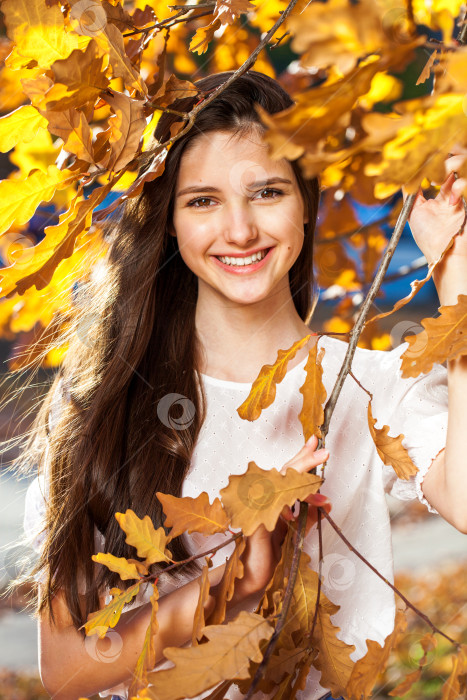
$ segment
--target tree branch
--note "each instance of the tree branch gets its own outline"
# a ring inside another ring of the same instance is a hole
[[[319,510],[326,519],[327,519],[331,526],[352,552],[362,561],[381,579],[404,601],[407,606],[411,609],[431,627],[432,631],[440,634],[459,649],[461,648],[461,644],[455,641],[441,630],[423,613],[415,606],[392,584],[355,548],[351,544],[331,517],[321,506],[318,506]]]
[[[304,502],[300,502],[300,508],[291,566],[281,612],[277,621],[274,632],[267,646],[261,662],[256,672],[247,694],[244,700],[250,700],[263,676],[269,660],[273,652],[280,634],[285,624],[292,599],[295,584],[298,572],[300,558],[303,547],[308,509],[308,503]]]

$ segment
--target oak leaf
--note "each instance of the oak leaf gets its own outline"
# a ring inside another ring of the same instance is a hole
[[[348,700],[366,700],[371,697],[373,688],[380,673],[382,673],[387,664],[391,650],[396,644],[398,640],[404,633],[407,626],[407,622],[405,614],[403,610],[397,610],[393,630],[386,638],[383,646],[373,640],[367,639],[367,653],[355,663],[344,694]]]
[[[197,30],[190,43],[189,47],[190,51],[196,52],[200,55],[206,52],[210,43],[214,36],[215,31],[221,27],[221,23],[219,19],[215,19],[208,25],[197,29]]]
[[[410,673],[394,688],[388,693],[389,696],[396,697],[401,697],[405,695],[420,678],[422,673],[422,669],[421,667],[416,670]]]
[[[440,316],[433,318],[426,318],[421,321],[424,330],[416,335],[408,336],[407,341],[409,346],[401,356],[401,371],[403,377],[416,377],[420,374],[430,372],[435,362],[441,364],[446,361],[467,353],[467,295],[459,294],[457,304],[439,307]]]
[[[399,478],[407,480],[417,473],[418,469],[410,457],[406,448],[401,444],[405,436],[401,434],[395,438],[388,435],[390,427],[386,425],[381,429],[375,427],[377,420],[372,416],[371,401],[368,401],[368,423],[371,435],[377,450],[379,456],[383,462],[393,468]]]
[[[37,168],[31,171],[27,177],[19,181],[11,178],[0,181],[0,233],[6,232],[13,224],[24,224],[31,219],[41,202],[49,202],[57,189],[66,187],[77,180],[77,175],[68,169],[60,170],[54,165],[50,165],[45,173]]]
[[[206,557],[207,563],[203,568],[201,576],[197,578],[200,589],[197,605],[193,618],[192,645],[196,646],[203,635],[203,631],[206,625],[205,616],[205,604],[209,597],[210,587],[209,570],[213,563]]]
[[[142,688],[147,686],[147,671],[153,669],[156,663],[156,656],[154,642],[154,637],[158,630],[158,624],[157,617],[159,593],[155,583],[153,585],[153,592],[150,598],[151,606],[151,615],[150,622],[147,629],[142,650],[138,659],[133,675],[133,679],[128,691],[128,697],[131,698]]]
[[[105,637],[107,630],[114,627],[119,621],[124,605],[130,603],[133,597],[137,595],[142,582],[138,582],[122,592],[119,588],[112,588],[109,592],[112,597],[112,601],[100,610],[90,614],[87,621],[80,629],[84,628],[87,635],[97,634],[101,639]]]
[[[112,571],[118,573],[122,580],[136,579],[140,579],[140,574],[135,564],[129,562],[125,557],[118,558],[111,554],[99,552],[98,554],[92,556],[92,560],[105,566]]]
[[[110,91],[106,96],[106,100],[114,113],[109,119],[108,128],[103,133],[109,137],[110,150],[102,159],[102,165],[111,171],[118,171],[132,161],[139,149],[140,141],[146,126],[146,120],[144,114],[144,102],[133,99],[123,94]]]
[[[317,658],[313,663],[314,667],[321,671],[320,685],[331,690],[333,697],[346,696],[345,689],[355,664],[349,657],[355,650],[355,645],[346,643],[337,636],[341,629],[331,622],[330,615],[322,605],[320,601],[316,618],[316,622],[311,641],[314,648],[318,647],[319,651]]]
[[[318,355],[316,343],[310,350],[307,362],[305,366],[306,376],[305,382],[299,390],[303,395],[303,405],[298,417],[302,424],[304,433],[305,441],[307,441],[312,435],[316,435],[319,439],[322,436],[320,427],[324,421],[324,412],[323,405],[326,399],[327,395],[322,379],[323,372],[322,361],[325,353],[325,349],[321,347]]]
[[[183,99],[189,97],[195,97],[198,93],[198,89],[191,81],[185,80],[181,80],[172,74],[163,84],[155,94],[152,99],[152,103],[160,107],[166,107],[173,103],[176,99]]]
[[[39,128],[47,127],[47,121],[32,105],[23,105],[12,112],[0,118],[0,152],[5,153],[9,151],[19,142],[29,142],[33,140]]]
[[[48,285],[59,263],[73,254],[75,243],[79,235],[83,234],[91,227],[93,210],[107,195],[116,181],[120,178],[124,171],[122,170],[105,185],[94,189],[88,199],[82,199],[80,189],[67,211],[60,215],[58,224],[54,226],[47,226],[44,230],[45,236],[33,249],[34,255],[28,258],[26,264],[21,264],[21,260],[16,261],[13,265],[0,270],[0,277],[1,283],[0,290],[3,296],[8,296],[16,292],[22,295],[30,286],[35,285],[37,290],[41,290]]]
[[[274,468],[264,471],[252,461],[248,464],[247,471],[241,475],[229,475],[229,484],[220,491],[222,502],[229,517],[233,528],[240,528],[246,536],[251,535],[260,525],[264,525],[269,532],[273,530],[280,514],[285,505],[292,506],[297,499],[303,499],[312,494],[316,493],[323,481],[320,477],[307,473],[300,473],[293,468],[289,468],[284,475]]]
[[[244,574],[244,569],[241,557],[246,546],[246,541],[244,537],[239,537],[235,542],[235,548],[233,552],[226,563],[222,578],[218,585],[218,592],[215,605],[207,620],[208,625],[219,624],[224,621],[226,612],[226,603],[232,599],[234,591],[235,579],[241,579]]]
[[[278,350],[276,362],[272,365],[263,365],[258,376],[253,383],[249,394],[247,398],[237,410],[238,414],[243,419],[251,421],[256,420],[260,416],[262,411],[273,403],[276,393],[276,384],[281,382],[285,376],[289,361],[294,358],[296,354],[308,341],[313,334],[310,334],[297,341],[287,350]]]
[[[40,105],[36,105],[43,111],[55,110],[59,111],[71,108],[75,109],[89,103],[93,103],[109,85],[109,79],[105,73],[104,64],[105,57],[101,52],[95,40],[92,38],[84,51],[76,49],[65,59],[57,61],[53,64],[52,69],[55,78],[54,83],[44,94]]]
[[[190,533],[194,531],[207,535],[225,532],[229,526],[229,519],[218,497],[210,505],[208,493],[204,492],[200,493],[196,498],[188,497],[177,497],[157,491],[156,496],[161,503],[166,517],[164,525],[171,528],[168,539],[169,541],[185,532]]]
[[[465,694],[467,687],[467,644],[462,644],[457,654],[452,657],[452,669],[450,675],[442,687],[442,700],[457,700],[461,694]]]
[[[108,56],[114,78],[122,78],[126,87],[138,91],[144,96],[148,97],[148,90],[145,81],[138,71],[132,64],[126,53],[123,35],[115,24],[107,23],[103,30],[95,34],[94,39],[99,46],[100,51],[104,56]]]
[[[67,32],[64,28],[64,18],[58,4],[50,7],[46,6],[42,0],[3,0],[2,9],[8,37],[15,43],[15,58],[24,58],[24,67],[33,60],[35,65],[47,69],[57,60],[66,58],[76,48],[85,46],[89,41],[89,37]],[[22,67],[17,63],[16,68]]]
[[[249,661],[259,662],[262,658],[260,643],[264,640],[268,640],[272,635],[274,630],[268,621],[253,613],[241,611],[235,619],[227,624],[208,626],[203,629],[203,633],[209,641],[198,646],[185,648],[169,647],[163,650],[165,657],[176,665],[172,668],[148,674],[148,680],[152,685],[141,693],[141,697],[157,700],[177,700],[187,697],[193,697],[212,687],[221,681],[248,678]]]
[[[145,564],[149,566],[154,563],[163,561],[167,562],[172,561],[170,552],[165,546],[167,542],[167,537],[163,527],[160,527],[156,530],[151,520],[147,515],[141,520],[131,509],[127,509],[125,513],[116,512],[115,516],[120,526],[127,535],[125,542],[131,545],[137,549],[138,556],[145,559]]]

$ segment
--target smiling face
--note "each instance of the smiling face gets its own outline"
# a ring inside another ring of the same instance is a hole
[[[305,210],[303,200],[292,168],[288,160],[274,161],[269,157],[266,145],[261,142],[258,131],[241,136],[226,132],[212,132],[198,136],[182,156],[176,185],[172,235],[176,235],[181,256],[186,264],[198,278],[198,295],[209,295],[242,305],[262,301],[273,295],[278,297],[290,295],[288,273],[301,251],[304,237]]]

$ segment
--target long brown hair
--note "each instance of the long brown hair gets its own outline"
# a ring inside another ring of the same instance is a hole
[[[127,201],[112,217],[104,222],[105,236],[109,246],[104,265],[80,290],[75,318],[67,336],[68,352],[33,423],[33,437],[21,454],[21,463],[39,463],[39,473],[47,467],[48,499],[45,528],[46,537],[40,559],[30,575],[45,574],[44,594],[37,602],[36,615],[47,609],[52,614],[51,598],[62,588],[76,629],[85,622],[89,613],[99,608],[99,593],[113,586],[128,587],[132,582],[123,582],[105,567],[95,565],[90,556],[95,553],[94,527],[105,537],[106,550],[118,557],[135,557],[134,549],[125,543],[125,536],[113,514],[131,508],[140,518],[148,514],[157,528],[163,520],[160,504],[155,495],[157,491],[179,495],[205,415],[205,399],[198,371],[199,348],[195,326],[197,279],[179,255],[176,238],[169,235],[177,174],[185,147],[200,134],[219,130],[238,133],[261,124],[253,104],[258,103],[271,114],[284,110],[294,102],[275,80],[252,70],[235,81],[198,115],[192,129],[169,149],[163,174],[151,182],[146,182],[140,196]],[[299,316],[308,324],[314,309],[313,238],[319,200],[318,179],[306,180],[296,162],[291,162],[308,214],[302,251],[289,273],[291,292]],[[61,380],[66,390],[59,421],[47,437],[48,417],[54,394]],[[170,138],[170,128],[180,118],[170,112],[162,114],[154,134],[157,144]],[[206,77],[195,83],[202,96],[226,81],[231,71]],[[181,538],[171,542],[171,550],[176,560],[189,557]],[[171,107],[178,111],[189,111],[200,96],[177,100]],[[84,605],[80,605],[77,571],[85,582]],[[175,409],[160,419],[161,400]],[[139,173],[154,155],[149,151]],[[187,406],[182,418],[173,414]]]

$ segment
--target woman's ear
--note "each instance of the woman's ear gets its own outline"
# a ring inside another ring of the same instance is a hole
[[[174,227],[173,229],[173,225],[169,225],[168,224],[167,229],[168,232],[171,236],[176,237],[176,233]]]

